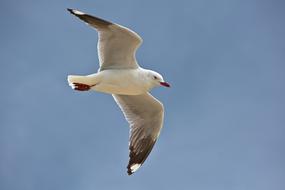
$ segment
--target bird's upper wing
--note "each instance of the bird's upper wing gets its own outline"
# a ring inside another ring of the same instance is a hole
[[[130,135],[129,148],[130,152],[129,155],[130,159],[127,167],[129,176],[130,175],[135,172],[144,162],[151,151],[159,135],[161,129],[163,125],[164,109],[162,104],[155,98],[151,94],[147,93],[147,94],[131,96],[127,95],[113,95],[115,100],[123,112],[125,117],[130,125]]]
[[[99,35],[98,44],[98,54],[100,65],[100,70],[113,69],[133,69],[138,68],[138,65],[135,56],[136,51],[142,42],[142,40],[140,36],[131,30],[127,28],[114,23],[109,22],[94,16],[89,15],[79,11],[78,10],[68,9],[68,11],[96,29]]]

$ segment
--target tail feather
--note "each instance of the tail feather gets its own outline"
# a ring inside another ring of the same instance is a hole
[[[96,84],[95,78],[90,76],[86,76],[72,75],[68,75],[67,80],[70,86],[73,86],[74,83],[79,83],[88,85],[92,86],[92,85]]]

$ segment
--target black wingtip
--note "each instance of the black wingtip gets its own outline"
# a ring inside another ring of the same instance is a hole
[[[67,8],[68,11],[72,14],[76,16],[85,14],[75,9]]]
[[[129,176],[133,174],[134,172],[133,170],[132,172],[131,165],[129,163],[127,167],[127,172]]]
[[[129,176],[133,174],[133,173],[128,167],[128,171],[127,172]]]
[[[67,12],[68,11],[73,14],[73,9],[67,8]]]

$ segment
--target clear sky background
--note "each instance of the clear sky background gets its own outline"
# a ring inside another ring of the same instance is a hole
[[[285,186],[285,84],[285,23],[284,0],[215,0],[186,0],[172,1],[158,0],[154,1],[146,0],[47,0],[0,0],[0,79],[1,83],[0,108],[0,190],[116,190],[121,189],[210,190],[283,190]],[[66,78],[68,74],[89,74],[98,70],[98,62],[96,46],[98,34],[66,11],[69,6],[126,26],[139,33],[145,41],[136,54],[140,65],[160,72],[173,85],[171,89],[161,88],[153,90],[153,94],[164,103],[166,112],[164,128],[156,145],[143,167],[131,176],[127,176],[126,169],[128,158],[128,125],[119,109],[110,95],[93,92],[75,92],[67,85]]]

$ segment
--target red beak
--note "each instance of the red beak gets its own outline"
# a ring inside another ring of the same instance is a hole
[[[169,86],[171,85],[166,82],[160,82],[161,85],[165,87],[171,87]]]

